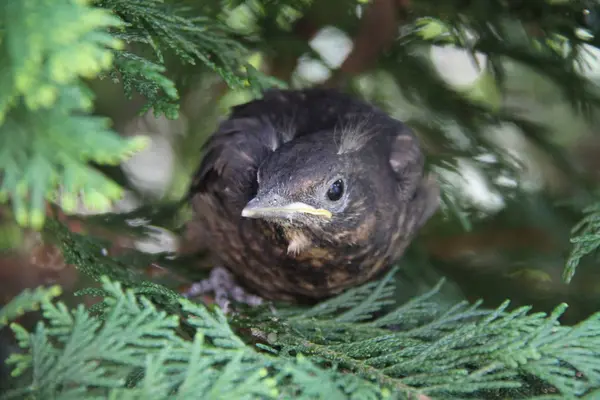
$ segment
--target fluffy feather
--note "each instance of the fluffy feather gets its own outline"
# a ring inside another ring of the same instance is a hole
[[[309,89],[305,90],[270,90],[262,98],[236,107],[205,144],[203,158],[189,192],[196,215],[194,223],[203,225],[209,233],[204,236],[217,258],[245,285],[264,298],[294,301],[316,300],[336,294],[348,287],[360,284],[379,275],[399,259],[416,233],[438,207],[437,185],[423,176],[423,157],[417,139],[407,126],[367,103],[330,89]],[[250,200],[276,193],[274,198],[326,209],[333,215],[330,219],[301,214],[284,220],[241,218],[241,211]],[[346,183],[343,199],[334,203],[327,200],[326,193],[330,184],[340,178]]]

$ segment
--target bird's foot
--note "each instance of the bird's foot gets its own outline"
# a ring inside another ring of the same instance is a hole
[[[233,275],[223,267],[213,267],[208,278],[196,283],[192,284],[184,294],[187,297],[194,297],[212,292],[214,295],[214,301],[222,310],[226,314],[231,311],[231,300],[251,306],[257,306],[263,304],[264,300],[260,297],[247,292],[244,288],[238,285]]]

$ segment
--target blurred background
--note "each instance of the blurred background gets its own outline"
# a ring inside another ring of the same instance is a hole
[[[546,32],[546,14],[528,16],[539,2],[520,3],[503,17],[504,30],[495,41],[480,34],[483,17],[494,10],[483,11],[471,2],[449,2],[445,7],[432,7],[432,2],[386,1],[256,1],[208,2],[185,0],[189,13],[218,19],[232,31],[234,38],[249,48],[248,62],[276,83],[296,88],[321,85],[334,86],[370,101],[411,126],[420,137],[428,155],[428,167],[437,174],[443,190],[443,206],[423,230],[402,261],[398,295],[404,300],[433,286],[442,277],[448,278],[444,290],[450,301],[483,299],[490,308],[509,298],[514,306],[531,304],[536,310],[547,311],[564,301],[570,305],[563,322],[574,323],[600,309],[600,274],[594,254],[584,257],[570,285],[564,282],[563,271],[573,251],[572,228],[585,216],[584,209],[595,204],[595,189],[600,178],[600,145],[593,107],[583,114],[576,100],[589,95],[577,92],[579,81],[570,82],[563,58],[559,66],[533,52],[535,38],[549,46],[561,47],[565,44]],[[180,201],[200,160],[202,144],[231,107],[256,97],[256,87],[230,89],[219,74],[200,63],[184,65],[176,56],[165,54],[166,75],[174,81],[180,93],[179,118],[172,120],[149,112],[138,113],[147,101],[142,95],[125,96],[119,78],[109,74],[88,83],[96,94],[95,114],[111,117],[114,129],[124,136],[146,135],[151,138],[150,146],[119,167],[102,170],[128,188],[125,198],[114,206],[114,213],[128,213],[149,206],[160,209]],[[67,290],[89,285],[64,258],[57,247],[44,241],[41,233],[20,229],[10,217],[1,219],[0,290],[4,304],[24,288],[59,282]],[[100,233],[110,241],[112,255],[129,248],[148,253],[175,252],[189,245],[178,228],[153,222],[152,235],[140,239],[121,229],[117,232],[90,228],[95,222],[108,220],[87,218],[90,213],[82,207],[78,212],[86,218],[69,220],[69,226],[74,232]],[[600,77],[596,46],[582,43],[574,70],[593,87]],[[571,15],[573,26],[595,30],[598,19],[594,4]],[[467,46],[470,36],[488,40],[487,44]],[[459,20],[468,26],[458,35],[452,24]],[[147,264],[153,273],[167,266],[154,261]],[[198,260],[182,262],[183,268],[193,270]],[[143,46],[131,44],[131,50],[146,54]],[[178,218],[179,228],[189,213]],[[460,46],[451,41],[461,36]],[[129,227],[136,224],[122,217]]]

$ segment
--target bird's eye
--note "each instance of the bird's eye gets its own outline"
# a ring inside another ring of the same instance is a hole
[[[343,196],[344,190],[344,185],[343,180],[339,179],[332,183],[332,184],[328,190],[327,192],[327,196],[329,200],[333,201],[337,201]]]

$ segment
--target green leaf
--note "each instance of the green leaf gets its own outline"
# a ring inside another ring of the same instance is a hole
[[[0,6],[0,25],[4,27],[3,38],[0,42],[0,68],[3,72],[0,84],[0,170],[2,177],[0,192],[5,200],[10,200],[17,220],[21,225],[40,229],[45,219],[45,200],[56,201],[67,211],[73,211],[79,201],[92,210],[106,211],[113,201],[120,198],[122,190],[119,186],[88,166],[87,163],[112,164],[118,163],[145,147],[147,140],[141,137],[129,139],[122,138],[107,128],[108,120],[88,115],[92,104],[92,94],[82,86],[82,78],[91,78],[112,65],[113,50],[122,47],[121,42],[106,32],[106,28],[119,26],[122,22],[106,11],[88,6],[83,2],[64,0],[54,1],[27,0],[3,2]]]

